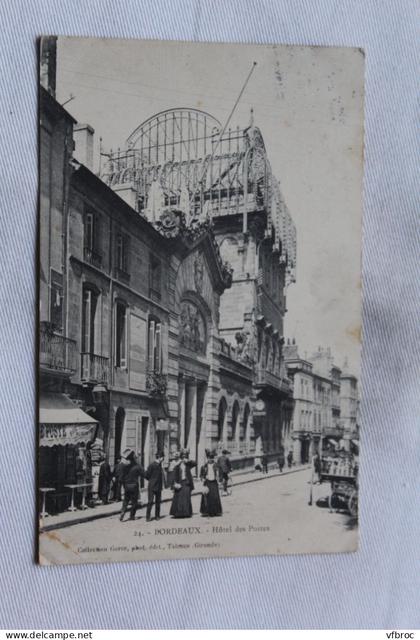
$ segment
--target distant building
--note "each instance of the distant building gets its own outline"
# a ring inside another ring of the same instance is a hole
[[[357,438],[356,417],[358,404],[357,379],[344,368],[343,372],[334,363],[330,348],[320,348],[309,356],[301,357],[298,351],[298,347],[294,340],[288,341],[284,349],[287,370],[294,382],[294,392],[293,427],[292,431],[294,460],[301,463],[307,463],[314,454],[330,447],[334,449],[340,447],[350,448],[350,441]]]
[[[359,426],[358,422],[359,406],[359,398],[358,381],[356,376],[350,372],[347,359],[343,367],[340,378],[340,419],[344,432],[344,438],[348,441],[359,439]],[[347,441],[346,446],[351,445]]]

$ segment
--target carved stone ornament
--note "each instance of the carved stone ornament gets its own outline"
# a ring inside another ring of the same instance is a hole
[[[197,293],[201,294],[202,293],[204,274],[204,259],[202,253],[198,253],[195,258],[194,263],[194,282]]]
[[[165,237],[170,238],[174,238],[178,236],[184,223],[184,217],[182,212],[176,209],[165,209],[162,213],[158,219],[155,224],[157,230]]]
[[[179,335],[180,344],[185,347],[193,351],[201,353],[205,353],[206,349],[206,327],[202,315],[196,306],[189,301],[185,301],[181,303]]]

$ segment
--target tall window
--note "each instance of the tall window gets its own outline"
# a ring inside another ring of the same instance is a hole
[[[61,332],[63,327],[63,276],[59,273],[52,269],[51,268],[50,303],[50,321],[53,326],[55,331]]]
[[[98,294],[93,290],[86,287],[83,291],[82,318],[82,353],[95,354],[96,338],[96,322],[98,302]]]
[[[148,363],[149,369],[155,372],[160,372],[162,367],[162,355],[161,332],[161,325],[160,321],[154,319],[150,319],[149,322],[148,354]]]
[[[118,233],[116,237],[116,248],[115,265],[117,269],[123,272],[128,273],[128,249],[129,239],[127,235],[122,233]]]
[[[127,366],[127,334],[126,307],[123,303],[119,302],[116,304],[115,317],[115,366],[118,367],[123,368]]]
[[[160,300],[161,296],[161,261],[157,258],[155,256],[151,256],[150,260],[149,283],[149,293],[150,297]]]
[[[98,215],[93,212],[86,212],[84,218],[84,259],[91,264],[99,269],[102,265],[102,258],[99,250],[100,242]]]
[[[95,248],[95,229],[96,225],[95,214],[92,212],[86,212],[84,220],[84,245],[86,249],[93,251]]]

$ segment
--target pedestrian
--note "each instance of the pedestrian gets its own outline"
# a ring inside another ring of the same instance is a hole
[[[230,452],[223,448],[222,452],[217,461],[217,467],[219,475],[219,480],[222,485],[223,495],[227,496],[228,489],[229,475],[231,471],[231,463],[228,454]]]
[[[261,458],[262,473],[264,474],[268,474],[268,459],[266,454],[264,452]]]
[[[112,475],[111,468],[105,457],[103,457],[99,468],[98,491],[98,496],[101,500],[103,504],[108,504],[109,494],[110,489],[111,485]]]
[[[130,504],[130,520],[134,520],[137,508],[139,497],[139,479],[145,475],[143,469],[140,464],[139,465],[133,450],[128,454],[127,459],[129,462],[125,471],[124,478],[124,498],[120,517],[120,521],[123,521],[124,516]]]
[[[151,521],[151,514],[153,503],[155,503],[155,520],[160,520],[160,510],[162,491],[164,484],[164,472],[162,464],[165,456],[159,450],[156,454],[155,461],[150,464],[145,474],[145,476],[148,481],[148,499],[146,515],[146,521]]]
[[[119,503],[122,499],[122,494],[123,482],[125,470],[127,465],[122,462],[121,457],[118,457],[113,471],[113,500]]]
[[[196,462],[189,460],[189,451],[184,448],[181,453],[179,462],[174,466],[173,473],[173,479],[172,488],[174,492],[170,511],[170,515],[176,518],[184,518],[192,516],[192,512],[191,493],[194,487],[191,469],[196,466]]]
[[[277,460],[280,473],[284,472],[283,471],[284,466],[285,462],[284,450],[281,450],[278,456],[278,460]]]
[[[291,468],[293,463],[293,452],[291,451],[288,452],[287,458],[288,468]]]
[[[201,514],[209,517],[220,516],[222,515],[222,506],[220,498],[218,482],[218,469],[215,460],[215,452],[207,452],[207,461],[201,468],[200,473],[200,477],[203,483],[203,489],[200,508]]]
[[[76,483],[79,485],[85,484],[86,480],[85,457],[84,450],[79,447],[78,454],[75,465],[76,475]],[[84,487],[80,486],[80,488],[77,488],[75,492],[75,505],[77,508],[81,508]]]
[[[319,485],[321,482],[321,459],[318,451],[317,453],[313,456],[312,463],[314,472],[317,476],[318,480],[317,481]]]

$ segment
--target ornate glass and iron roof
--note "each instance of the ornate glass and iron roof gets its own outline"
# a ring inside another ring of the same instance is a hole
[[[252,111],[249,126],[224,129],[218,120],[206,112],[191,108],[176,108],[158,113],[145,121],[134,130],[127,140],[125,148],[108,154],[108,159],[101,171],[101,178],[115,190],[129,185],[136,193],[137,210],[154,224],[159,220],[164,210],[174,207],[184,212],[187,225],[196,221],[214,220],[217,216],[242,215],[244,233],[248,231],[248,216],[260,213],[265,225],[264,236],[273,238],[274,248],[278,251],[280,261],[286,264],[286,277],[288,282],[294,281],[296,262],[296,233],[292,218],[284,201],[278,180],[273,174],[260,129],[254,125]]]

